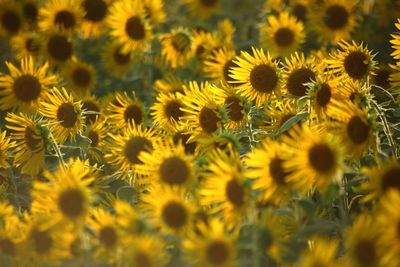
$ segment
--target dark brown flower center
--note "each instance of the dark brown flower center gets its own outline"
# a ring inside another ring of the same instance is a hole
[[[315,79],[315,74],[311,69],[307,68],[301,68],[296,70],[295,70],[290,74],[288,79],[287,82],[287,88],[288,90],[292,95],[302,97],[300,96],[305,96],[307,91],[307,87],[305,84],[310,82]]]
[[[207,262],[215,266],[221,266],[225,264],[228,260],[230,255],[230,251],[228,246],[225,242],[217,240],[216,240],[214,241],[213,241],[207,246],[206,251],[206,256]]]
[[[292,14],[300,21],[304,23],[307,19],[307,7],[305,5],[301,4],[295,4],[292,9]]]
[[[143,115],[142,111],[140,107],[134,104],[132,104],[127,107],[124,112],[124,118],[126,122],[132,122],[137,125],[143,122]]]
[[[27,51],[33,54],[39,52],[40,48],[40,44],[36,39],[32,38],[27,38],[25,42],[25,47]]]
[[[159,172],[161,180],[166,183],[172,185],[182,185],[188,180],[190,175],[190,171],[185,161],[180,158],[176,156],[172,156],[172,157],[165,159],[162,163],[159,169]]]
[[[75,15],[70,12],[66,10],[65,10],[58,12],[55,16],[54,23],[57,25],[62,27],[66,29],[70,29],[74,27],[75,27]]]
[[[45,231],[33,230],[31,233],[31,237],[33,241],[35,252],[39,254],[44,254],[50,252],[50,251],[53,246],[54,241],[50,235],[49,231]]]
[[[98,132],[94,131],[95,130],[90,130],[88,133],[88,137],[91,141],[91,146],[93,147],[97,147],[99,143],[100,138]]]
[[[226,183],[225,192],[226,196],[230,203],[234,205],[236,207],[240,207],[244,205],[245,199],[245,189],[243,185],[239,183],[236,179],[233,179]]]
[[[228,115],[231,121],[238,122],[242,120],[244,116],[243,111],[244,107],[242,103],[241,99],[235,96],[229,96],[225,99],[224,104],[228,110]]]
[[[383,88],[385,89],[389,89],[391,86],[389,78],[391,73],[389,70],[383,69],[378,69],[373,77],[373,84]]]
[[[99,232],[99,239],[102,244],[106,247],[109,248],[114,246],[117,242],[118,237],[115,228],[111,226],[106,226],[102,228],[101,228]]]
[[[58,204],[59,208],[63,214],[71,218],[75,218],[80,216],[83,214],[84,210],[85,199],[81,191],[80,191],[76,189],[67,189],[62,192],[61,193],[58,199]]]
[[[73,54],[72,45],[65,36],[59,35],[55,35],[49,38],[47,45],[47,50],[50,56],[56,60],[59,61],[63,62],[69,59],[72,55]]]
[[[276,31],[274,35],[274,39],[276,43],[279,47],[287,47],[293,44],[295,38],[295,34],[291,29],[284,27]]]
[[[200,0],[203,5],[207,7],[211,7],[215,6],[218,2],[218,0]]]
[[[97,104],[91,101],[84,101],[82,105],[82,110],[90,112],[100,112],[100,108],[97,105]],[[94,123],[97,120],[98,114],[86,114],[85,119],[86,117],[86,124]]]
[[[381,179],[382,187],[383,191],[386,191],[390,189],[394,189],[400,192],[400,168],[396,167],[393,167],[383,174]]]
[[[14,34],[18,32],[20,30],[21,26],[21,20],[17,12],[10,10],[3,12],[1,19],[1,26],[10,34]]]
[[[317,92],[316,95],[316,99],[318,106],[322,107],[326,107],[329,103],[331,98],[332,93],[331,92],[331,88],[328,83],[323,83],[320,88]]]
[[[344,67],[346,72],[351,78],[356,79],[361,79],[366,76],[366,75],[368,71],[368,60],[366,54],[360,51],[355,51],[350,53],[346,56],[346,57],[344,61]]]
[[[164,205],[162,209],[162,218],[164,222],[165,223],[170,227],[176,229],[178,229],[182,227],[187,223],[188,217],[187,211],[185,207],[180,203],[175,201],[171,201]]]
[[[184,145],[186,154],[193,154],[195,151],[197,144],[196,142],[187,143],[187,141],[190,137],[190,135],[189,134],[185,134],[177,133],[178,134],[174,135],[173,140],[175,144],[178,144],[179,142]]]
[[[183,112],[180,108],[184,107],[183,106],[182,103],[176,100],[174,100],[167,103],[164,108],[164,111],[167,118],[173,119],[176,121],[177,121],[183,116]]]
[[[202,129],[207,133],[211,133],[215,132],[218,128],[218,121],[219,123],[221,119],[218,116],[216,112],[212,109],[205,107],[203,107],[199,115],[199,122]]]
[[[128,140],[125,146],[125,156],[128,161],[132,164],[139,164],[143,162],[138,158],[140,152],[145,151],[151,152],[150,151],[154,149],[153,148],[151,141],[144,137],[136,136]]]
[[[278,77],[276,72],[274,68],[268,65],[264,64],[260,65],[258,65],[253,68],[250,73],[250,82],[252,86],[257,92],[264,93],[270,93],[274,90],[278,83]]]
[[[73,71],[72,76],[72,78],[75,84],[76,85],[80,87],[86,87],[90,85],[92,78],[91,71],[90,73],[89,69],[82,67],[78,67]]]
[[[191,42],[190,38],[187,34],[181,33],[176,33],[172,38],[171,43],[174,49],[179,52],[182,53],[183,53],[189,50],[190,48]]]
[[[74,108],[74,106],[70,103],[64,103],[60,105],[57,111],[57,120],[60,121],[61,121],[61,125],[66,128],[73,128],[75,125],[78,119],[78,115]]]
[[[15,253],[15,245],[9,238],[5,237],[0,239],[0,251],[5,254],[11,256],[13,256]]]
[[[359,116],[355,115],[349,121],[347,125],[347,133],[351,141],[355,144],[359,145],[367,141],[369,136],[370,128]]]
[[[375,245],[373,241],[371,240],[364,240],[360,239],[362,240],[358,240],[356,244],[355,243],[354,253],[355,258],[361,266],[376,266],[377,257],[377,253]]]
[[[38,7],[33,3],[31,3],[27,2],[29,3],[25,3],[22,8],[23,14],[24,17],[28,20],[32,21],[36,21],[38,17]]]
[[[13,86],[13,91],[17,99],[24,102],[28,102],[33,101],[38,99],[40,95],[42,87],[40,81],[34,76],[29,74],[25,74],[15,79]]]
[[[325,10],[325,15],[323,19],[323,20],[327,27],[331,29],[332,30],[338,30],[343,28],[348,24],[349,18],[349,14],[344,6],[336,5],[334,4],[329,7]]]
[[[33,129],[29,126],[25,128],[24,138],[26,143],[26,144],[31,151],[35,151],[36,150],[42,146],[42,141],[41,136],[38,136],[34,129]]]
[[[113,58],[116,64],[117,63],[119,65],[124,65],[128,64],[131,60],[131,55],[132,54],[128,53],[125,54],[121,52],[121,48],[119,47],[115,49],[113,54]]]
[[[269,173],[270,175],[276,184],[283,185],[286,183],[286,178],[288,174],[289,173],[285,171],[283,165],[284,161],[280,158],[278,157],[272,158],[269,164]]]
[[[146,34],[145,27],[142,21],[139,17],[134,16],[130,18],[129,18],[126,23],[125,26],[125,30],[128,36],[132,39],[137,40],[141,40],[145,38]]]
[[[90,21],[97,22],[102,21],[105,17],[107,13],[107,5],[105,1],[103,0],[84,0],[83,5],[85,12],[86,12],[85,19]]]
[[[308,153],[308,159],[311,166],[316,172],[321,173],[325,173],[331,171],[333,167],[334,169],[335,163],[335,157],[333,152],[329,146],[325,144],[321,143],[320,144],[316,144],[311,147]]]
[[[223,76],[225,81],[229,83],[233,81],[235,81],[235,79],[231,78],[230,75],[230,69],[231,71],[233,67],[238,67],[238,65],[232,61],[234,60],[232,59],[230,60],[228,60],[223,67]]]

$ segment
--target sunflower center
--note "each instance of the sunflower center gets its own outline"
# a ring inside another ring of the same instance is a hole
[[[279,47],[287,47],[294,43],[293,42],[295,38],[294,33],[291,29],[284,27],[276,31],[274,35],[274,39],[276,43]]]
[[[32,239],[34,244],[35,250],[38,254],[43,254],[47,253],[51,250],[54,241],[50,235],[49,232],[45,231],[33,230],[31,234]]]
[[[206,251],[206,255],[207,261],[213,265],[218,266],[222,265],[228,261],[230,253],[229,248],[225,242],[217,240],[216,240],[214,241],[213,241],[207,246]]]
[[[164,160],[161,165],[159,170],[160,176],[162,181],[167,183],[171,185],[181,185],[185,183],[188,179],[190,174],[190,171],[185,161],[176,156],[174,156]]]
[[[75,69],[72,74],[72,78],[75,84],[80,87],[85,87],[89,86],[90,83],[92,78],[90,71],[88,69],[81,67],[79,67]]]
[[[72,49],[72,45],[65,36],[57,35],[53,35],[49,40],[47,44],[47,50],[51,57],[58,61],[62,61],[63,62],[67,60],[71,57],[73,52]]]
[[[233,67],[238,67],[238,65],[232,61],[234,60],[232,59],[230,60],[228,60],[223,67],[223,76],[225,81],[229,83],[236,80],[229,76],[230,73],[230,69],[231,71]]]
[[[111,226],[106,226],[102,228],[99,233],[99,239],[100,241],[104,246],[109,248],[114,246],[117,242],[118,237],[115,229]]]
[[[25,128],[24,137],[26,144],[31,151],[34,151],[39,148],[40,143],[41,145],[41,140],[39,136],[39,139],[36,133],[32,128],[28,126],[28,127]]]
[[[97,147],[99,143],[99,135],[96,131],[92,130],[91,129],[88,133],[88,137],[91,141],[91,146],[93,147]]]
[[[170,201],[163,207],[162,212],[162,218],[165,223],[170,227],[173,228],[178,229],[182,227],[186,224],[188,217],[188,215],[186,209],[181,203],[174,201]]]
[[[375,265],[377,258],[376,250],[375,245],[372,240],[359,240],[355,246],[354,251],[356,260],[359,262],[361,266],[375,266]]]
[[[138,125],[139,124],[142,122],[143,118],[143,116],[141,108],[139,106],[132,104],[127,107],[124,112],[124,118],[126,122],[134,121],[133,122],[133,123]]]
[[[180,117],[182,117],[184,112],[179,109],[184,106],[178,101],[174,100],[169,102],[165,105],[164,110],[166,117],[174,119],[176,121],[178,121]]]
[[[172,38],[171,43],[174,49],[179,52],[182,53],[190,49],[191,40],[190,39],[188,35],[183,33],[176,33]]]
[[[358,51],[353,51],[347,55],[344,61],[344,67],[346,72],[351,78],[356,79],[361,79],[366,75],[368,71],[368,66],[367,57],[364,52]]]
[[[39,51],[40,49],[40,44],[33,38],[28,38],[25,43],[25,47],[27,51],[29,51],[31,53],[35,53]]]
[[[370,127],[365,123],[363,121],[359,116],[353,116],[350,120],[347,125],[347,133],[352,142],[358,145],[363,143],[367,141],[369,136]]]
[[[33,3],[29,3],[29,2],[24,4],[22,9],[24,17],[31,21],[36,21],[38,16],[38,10],[37,6]]]
[[[90,21],[97,22],[103,20],[107,13],[107,5],[104,0],[86,0],[83,2],[83,6],[86,12],[85,19]]]
[[[145,27],[140,18],[136,16],[133,16],[127,20],[125,26],[125,30],[128,36],[132,39],[136,40],[140,40],[144,39],[146,35],[145,28]]]
[[[264,93],[271,93],[274,89],[276,86],[278,82],[278,77],[274,68],[265,64],[261,64],[263,65],[258,65],[253,68],[250,73],[250,82],[252,86],[257,92]]]
[[[4,12],[1,18],[1,22],[2,26],[8,33],[13,34],[14,34],[19,31],[19,30],[21,26],[21,20],[17,13],[13,11],[9,10],[9,11]]]
[[[119,65],[125,65],[130,62],[131,58],[131,57],[130,53],[125,53],[127,54],[121,53],[121,48],[117,48],[114,50],[113,57],[114,61]]]
[[[334,153],[328,145],[324,144],[320,143],[322,144],[316,144],[310,148],[309,152],[308,153],[308,158],[309,162],[313,169],[320,173],[325,173],[330,171],[334,167],[335,163]]]
[[[211,109],[206,107],[203,107],[199,115],[199,122],[202,129],[207,133],[211,133],[215,132],[218,128],[218,123],[220,120],[220,119],[214,110]]]
[[[153,148],[151,141],[144,137],[136,136],[128,140],[125,146],[125,156],[128,161],[132,164],[139,164],[143,162],[138,158],[138,157],[141,151],[151,151]]]
[[[244,116],[243,112],[244,106],[243,108],[242,102],[238,97],[234,96],[229,96],[225,99],[224,104],[228,109],[228,115],[230,119],[231,120],[237,122],[241,121],[242,120]]]
[[[4,238],[0,239],[0,251],[5,254],[11,256],[15,254],[15,244],[8,238]]]
[[[218,0],[200,0],[203,5],[208,7],[212,7],[216,5],[218,2]]]
[[[82,110],[84,110],[90,112],[95,112],[99,113],[100,111],[100,109],[94,102],[90,101],[84,101],[82,105]],[[95,122],[97,119],[98,114],[86,114],[86,124],[89,124]]]
[[[315,79],[315,74],[311,69],[305,68],[301,68],[292,72],[289,77],[287,82],[287,86],[288,90],[292,95],[302,97],[300,96],[305,96],[307,91],[307,87],[305,84],[310,82]]]
[[[326,26],[332,30],[338,30],[344,28],[348,23],[349,18],[349,14],[345,8],[345,7],[338,5],[332,5],[326,9],[324,18],[323,19]]]
[[[74,218],[75,218],[81,215],[84,211],[84,205],[85,199],[83,195],[79,190],[75,189],[67,189],[62,192],[61,193],[58,200],[58,205],[62,213],[69,217]]]
[[[225,191],[227,199],[235,206],[238,207],[244,206],[243,205],[245,201],[245,191],[244,186],[239,183],[236,179],[233,179],[226,183]]]
[[[74,108],[74,106],[70,103],[64,103],[60,105],[57,111],[57,120],[60,121],[61,121],[61,125],[66,128],[73,128],[75,125],[78,119],[78,115]]]
[[[13,86],[13,91],[17,99],[24,102],[29,102],[37,99],[40,95],[42,87],[39,80],[34,76],[29,74],[25,74],[15,79]]]
[[[328,83],[323,83],[318,91],[316,95],[316,100],[319,106],[321,107],[325,107],[329,104],[331,97],[331,88]]]
[[[148,254],[147,254],[143,252],[137,252],[134,257],[134,266],[139,267],[150,267],[152,266],[152,262]]]
[[[70,12],[66,10],[65,10],[58,12],[55,17],[54,22],[55,24],[60,26],[66,29],[70,29],[74,27],[75,25],[75,19],[74,15]]]
[[[390,189],[395,189],[400,192],[400,168],[396,167],[394,167],[383,174],[382,179],[382,185],[383,191],[386,191]]]
[[[196,142],[187,143],[187,141],[190,137],[190,135],[188,134],[186,134],[176,133],[173,138],[174,144],[178,144],[180,143],[184,145],[186,154],[193,154],[195,150],[197,145]]]
[[[387,89],[391,87],[389,79],[391,72],[388,70],[383,69],[378,69],[373,77],[373,84],[374,84],[385,89]]]
[[[306,21],[307,13],[307,7],[304,5],[300,4],[296,4],[292,9],[292,14],[300,21],[304,23]]]
[[[276,184],[282,185],[286,183],[286,178],[288,174],[284,169],[283,166],[283,162],[284,162],[281,158],[277,157],[276,157],[272,159],[269,164],[269,173]]]

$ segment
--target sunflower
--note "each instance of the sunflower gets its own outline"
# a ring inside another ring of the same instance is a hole
[[[19,69],[9,62],[5,63],[9,70],[10,75],[0,75],[0,87],[3,88],[0,92],[1,97],[0,102],[0,107],[3,109],[7,109],[11,108],[26,111],[35,111],[40,101],[44,99],[48,93],[48,89],[59,81],[58,80],[57,76],[53,75],[48,72],[49,66],[47,63],[41,66],[35,65],[33,57],[27,57],[20,60],[21,69]]]
[[[81,102],[76,102],[70,93],[69,95],[65,89],[65,88],[58,89],[55,86],[44,101],[40,103],[39,113],[51,124],[51,131],[55,138],[60,144],[64,144],[69,137],[73,142],[77,134],[81,132],[83,128],[83,123],[85,119],[83,115],[81,110],[82,106]]]
[[[145,18],[146,13],[142,1],[136,0],[123,0],[114,2],[110,9],[110,14],[107,20],[108,25],[111,29],[110,36],[114,38],[118,43],[122,45],[121,50],[122,53],[126,54],[136,49],[140,49],[145,48],[147,41],[151,39],[152,34],[150,25]]]
[[[288,121],[294,117],[302,111],[296,102],[294,98],[284,98],[279,101],[273,101],[267,104],[264,108],[264,112],[267,118],[267,120],[262,121],[261,124],[265,126],[261,127],[270,130],[277,131],[277,133],[283,133],[282,128],[285,124]],[[297,122],[301,124],[301,121]]]
[[[159,227],[164,231],[168,231],[174,233],[180,233],[185,231],[191,224],[191,220],[193,209],[191,202],[185,196],[185,191],[181,188],[162,185],[158,185],[148,188],[148,194],[143,194],[142,197],[143,204],[142,208],[146,213],[150,221],[154,226]]]
[[[164,4],[163,0],[144,0],[143,2],[143,6],[145,10],[146,14],[146,16],[150,21],[153,25],[155,25],[160,24],[164,22],[166,18],[166,14],[164,11]]]
[[[22,11],[22,15],[24,19],[28,24],[28,26],[32,29],[36,29],[39,16],[39,14],[40,4],[38,0],[23,0],[21,6]]]
[[[319,65],[318,67],[315,57],[311,56],[306,59],[303,53],[299,53],[295,52],[297,53],[291,55],[290,58],[285,59],[283,78],[284,76],[285,85],[287,90],[290,95],[300,97],[307,95],[307,83],[309,83],[316,80],[316,77],[319,70]]]
[[[0,216],[1,223],[0,224],[0,254],[4,255],[1,260],[8,259],[13,263],[12,266],[18,266],[21,262],[22,255],[24,255],[23,251],[23,247],[22,245],[25,238],[25,230],[23,224],[18,217],[12,214],[9,214],[4,216]]]
[[[179,145],[179,144],[184,146],[185,152],[186,154],[195,155],[197,154],[198,150],[198,144],[196,141],[190,142],[187,141],[191,138],[191,134],[186,134],[182,132],[179,132],[175,134],[174,133],[173,140],[175,144],[175,145]]]
[[[390,79],[391,74],[392,76],[393,71],[386,65],[380,65],[374,72],[374,73],[371,78],[371,84],[373,85],[384,89],[387,90],[391,88]]]
[[[83,113],[85,116],[85,124],[88,125],[97,121],[98,120],[103,120],[104,116],[102,112],[103,108],[101,104],[98,99],[94,96],[86,96],[82,98],[82,109]]]
[[[84,38],[93,37],[99,37],[103,32],[106,23],[105,23],[109,12],[109,8],[112,1],[108,0],[82,0],[82,7],[84,10],[85,14],[83,18],[82,25],[82,34]]]
[[[95,86],[96,79],[94,67],[92,65],[79,61],[75,60],[70,62],[66,64],[63,70],[65,79],[67,80],[67,85],[68,89],[73,91],[75,95],[79,97],[83,97],[89,95]]]
[[[219,86],[211,85],[211,89],[214,95],[214,98],[218,105],[224,106],[227,114],[228,119],[224,126],[227,128],[239,128],[243,126],[247,123],[248,119],[248,115],[250,107],[245,98],[237,93],[236,89],[226,84],[222,83]]]
[[[279,14],[279,18],[273,15],[267,17],[267,25],[261,26],[260,31],[260,42],[263,48],[268,49],[269,52],[274,56],[282,55],[285,56],[289,55],[299,49],[299,48],[305,40],[305,36],[303,23],[299,21],[294,17],[285,12]]]
[[[219,0],[182,0],[188,7],[190,12],[192,16],[197,17],[201,19],[205,19],[207,18],[213,13],[217,12],[220,7],[221,1]]]
[[[226,18],[218,22],[217,29],[214,33],[218,38],[220,44],[221,44],[228,49],[235,49],[235,44],[233,40],[233,37],[236,30],[230,19]]]
[[[15,144],[14,140],[13,140],[8,136],[6,131],[0,131],[0,167],[3,168],[8,168],[10,167],[10,163],[9,165],[8,161],[11,157],[10,152],[10,148],[11,148],[16,145]]]
[[[294,266],[309,267],[313,267],[317,266],[324,267],[333,267],[338,266],[338,262],[336,262],[336,256],[338,248],[338,243],[334,241],[331,241],[321,237],[317,237],[311,241],[311,245],[310,249],[305,251],[302,255],[299,261],[299,264]]]
[[[326,118],[329,105],[332,103],[332,99],[338,94],[340,84],[339,79],[330,73],[326,73],[317,76],[315,81],[313,81],[309,84],[309,88],[307,94],[311,100],[311,106],[312,110],[319,119],[322,120]]]
[[[31,56],[37,59],[40,55],[41,56],[43,45],[43,43],[39,34],[35,32],[21,32],[12,38],[10,43],[15,53],[15,58],[19,60],[23,59],[23,58]]]
[[[107,145],[109,152],[105,155],[105,159],[119,171],[115,174],[125,179],[129,179],[132,183],[133,178],[131,173],[136,174],[136,165],[143,163],[139,158],[139,153],[146,151],[152,151],[158,139],[153,129],[143,129],[139,126],[128,124],[123,130],[122,134],[113,134],[109,133],[110,140],[108,141]]]
[[[65,33],[69,35],[72,34],[80,28],[83,17],[85,13],[82,7],[82,0],[51,0],[46,2],[45,6],[41,7],[39,11],[39,21],[38,25],[41,31],[46,32],[61,32]]]
[[[85,168],[79,159],[75,160],[71,159],[68,166],[61,166],[53,172],[45,170],[44,176],[49,182],[37,181],[34,182],[32,192],[32,203],[31,210],[35,217],[42,215],[51,216],[51,222],[56,223],[72,223],[77,226],[82,225],[89,212],[90,205],[94,198],[94,193],[90,186],[96,178],[92,176],[92,170]],[[74,163],[77,162],[76,167]]]
[[[184,186],[194,182],[195,174],[195,167],[193,163],[194,161],[193,157],[185,154],[185,150],[182,144],[175,145],[171,139],[168,140],[159,145],[158,149],[151,152],[144,152],[139,155],[139,160],[143,163],[137,167],[137,171],[144,176],[140,180],[141,183],[148,184],[160,183],[172,186]]]
[[[349,39],[351,33],[358,24],[359,18],[356,12],[356,6],[359,0],[327,0],[321,3],[323,4],[317,6],[313,12],[310,12],[310,22],[309,24],[312,30],[318,34],[318,39],[322,42],[335,44],[336,43],[343,39],[345,40]]]
[[[18,114],[8,113],[5,119],[7,123],[6,127],[12,131],[11,136],[15,143],[13,147],[14,153],[14,165],[17,167],[22,166],[21,172],[27,174],[38,175],[45,165],[45,155],[47,144],[44,123],[38,116],[28,116],[22,113]]]
[[[235,241],[236,235],[227,233],[223,223],[214,219],[207,223],[198,224],[197,231],[191,233],[183,242],[183,248],[184,254],[188,261],[193,263],[194,266],[215,267],[227,267],[236,266],[236,260],[235,262],[236,254]]]
[[[222,123],[221,112],[221,108],[214,100],[210,91],[210,84],[206,82],[198,84],[196,81],[191,81],[188,86],[184,86],[185,95],[182,99],[185,106],[182,110],[186,114],[181,118],[182,123],[186,130],[186,132],[192,134],[188,142],[195,140],[206,139],[216,133],[220,128]]]
[[[184,81],[170,73],[168,73],[161,79],[156,80],[154,84],[155,89],[159,92],[162,93],[178,93],[176,92],[183,93],[184,91],[183,89]]]
[[[143,106],[139,99],[135,96],[134,91],[132,97],[129,97],[126,92],[121,93],[120,91],[115,94],[115,102],[110,102],[107,108],[108,114],[107,118],[110,124],[119,129],[123,128],[130,124],[139,125],[143,123],[145,118],[145,114]]]
[[[254,180],[253,189],[261,191],[260,197],[259,198],[261,202],[283,203],[289,199],[288,197],[290,193],[291,184],[288,180],[289,172],[285,167],[285,154],[290,153],[291,149],[284,144],[269,140],[264,140],[261,145],[254,149],[251,153],[247,154],[245,161],[246,169],[246,176]]]
[[[316,126],[309,127],[305,125],[300,126],[296,125],[289,131],[288,136],[283,136],[282,140],[288,147],[292,147],[292,153],[285,155],[284,169],[289,173],[287,179],[295,184],[296,187],[306,193],[314,189],[314,184],[320,191],[325,191],[331,183],[340,181],[341,169],[342,164],[341,159],[342,154],[335,138],[331,135],[323,131]]]
[[[333,72],[344,78],[349,78],[353,80],[362,80],[372,75],[376,67],[374,66],[378,63],[374,59],[374,54],[365,47],[364,47],[362,43],[358,45],[356,42],[352,41],[351,44],[345,41],[341,41],[343,42],[338,43],[340,50],[339,50],[331,56],[331,59],[326,60],[329,68],[333,70]]]
[[[88,124],[84,134],[90,141],[90,144],[88,148],[88,153],[94,158],[98,161],[102,158],[103,152],[106,147],[106,143],[105,142],[107,135],[108,128],[105,120],[97,120],[92,123]]]
[[[18,6],[14,1],[1,1],[0,4],[0,34],[5,36],[8,37],[12,36],[18,33],[23,27],[23,20],[22,15]]]
[[[65,63],[74,58],[74,44],[72,40],[66,35],[61,33],[53,33],[46,36],[44,44],[44,53],[46,57],[52,64],[59,65],[65,64]]]
[[[203,179],[199,193],[200,197],[200,202],[202,206],[211,208],[209,210],[209,214],[218,214],[219,218],[223,218],[226,225],[230,228],[240,224],[248,206],[249,191],[244,182],[244,174],[238,153],[232,150],[228,153],[218,149],[208,155],[208,162],[202,177]]]
[[[171,66],[173,68],[177,68],[186,65],[189,60],[194,56],[194,45],[193,38],[191,34],[187,29],[179,27],[180,28],[175,28],[171,30],[171,32],[160,35],[160,40],[162,47],[161,54],[165,59]]]
[[[208,55],[216,49],[222,46],[219,40],[217,35],[209,32],[200,31],[193,31],[192,35],[193,37],[193,48],[194,54],[199,60],[200,58],[201,68],[203,64],[203,62]]]
[[[400,85],[400,62],[397,62],[396,65],[392,65],[391,63],[390,67],[395,71],[389,76],[389,80],[392,87],[399,87]]]
[[[133,236],[137,237],[143,230],[141,222],[142,223],[141,219],[139,215],[135,210],[130,203],[118,199],[113,202],[113,207],[115,211],[116,221],[119,228],[126,234],[121,237],[124,239]]]
[[[309,0],[293,0],[295,1],[290,1],[290,7],[289,5],[290,14],[297,18],[296,19],[304,24],[308,21],[308,17],[309,17],[312,10],[310,10],[311,1]]]
[[[214,79],[218,81],[221,80],[226,83],[230,83],[233,87],[238,84],[233,83],[234,79],[230,75],[231,70],[232,72],[232,67],[239,67],[234,61],[236,55],[234,51],[224,48],[220,49],[216,50],[209,54],[205,59],[203,63],[203,71],[206,77]]]
[[[260,107],[268,101],[273,96],[279,96],[281,93],[281,74],[277,61],[273,60],[268,52],[265,54],[263,50],[252,47],[253,56],[246,52],[242,51],[240,56],[233,61],[238,67],[231,67],[229,76],[235,80],[230,83],[240,83],[237,87],[238,92],[249,99],[249,101],[255,100],[258,107]]]
[[[390,42],[392,45],[392,47],[394,50],[391,54],[392,57],[396,60],[400,59],[400,33],[395,33],[397,34],[392,34],[391,37],[394,38],[390,40]],[[400,31],[400,18],[399,20],[398,18],[397,23],[395,23],[396,28]]]
[[[159,93],[156,98],[156,100],[150,109],[153,117],[154,125],[169,132],[173,133],[179,131],[179,122],[182,117],[185,113],[180,109],[184,107],[182,100],[182,95],[178,93],[177,94],[169,93]]]
[[[359,108],[351,102],[344,100],[334,100],[328,110],[328,115],[336,120],[329,123],[330,130],[334,135],[338,136],[341,144],[346,150],[351,157],[358,157],[367,152],[374,141],[374,133],[376,128],[376,124],[373,119],[369,115],[367,111]]]

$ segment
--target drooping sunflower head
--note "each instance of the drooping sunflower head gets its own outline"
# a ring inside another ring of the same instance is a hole
[[[47,35],[45,39],[44,48],[44,53],[46,57],[51,63],[60,65],[64,64],[70,60],[74,57],[74,44],[72,40],[66,35],[58,32]]]
[[[151,114],[153,117],[154,124],[162,129],[164,129],[173,133],[177,132],[179,129],[179,122],[182,117],[184,113],[181,109],[184,105],[181,99],[183,95],[179,94],[168,93],[170,94],[163,93],[159,93],[156,98],[156,102],[152,105],[151,110]]]
[[[68,88],[73,91],[75,95],[79,97],[83,97],[89,95],[93,89],[95,85],[95,79],[96,81],[94,69],[92,65],[83,62],[77,61],[70,61],[64,68],[64,73],[66,78],[68,82]]]
[[[82,33],[84,37],[97,37],[101,35],[103,31],[103,27],[105,26],[105,22],[108,15],[111,2],[110,0],[82,0],[82,7],[85,14],[83,18],[82,25]]]
[[[165,33],[160,36],[160,41],[162,45],[162,49],[161,53],[165,60],[170,64],[172,68],[183,67],[194,55],[194,44],[192,35],[188,29],[179,27],[172,29],[170,33]]]
[[[43,42],[41,39],[40,35],[34,32],[24,32],[18,34],[11,39],[11,45],[13,49],[15,52],[15,57],[18,59],[22,59],[22,58],[31,56],[35,58],[37,58],[41,55],[43,47]]]

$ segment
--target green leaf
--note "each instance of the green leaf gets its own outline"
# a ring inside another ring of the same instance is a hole
[[[279,135],[284,132],[291,128],[294,124],[296,124],[305,118],[309,115],[308,112],[304,112],[296,115],[286,121],[277,132],[276,134]]]

